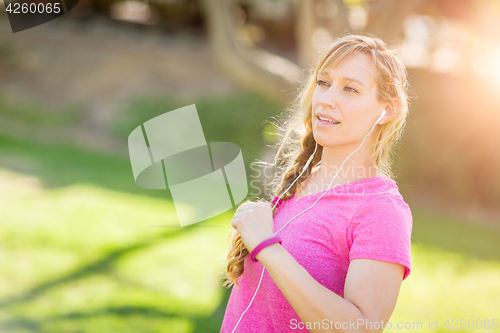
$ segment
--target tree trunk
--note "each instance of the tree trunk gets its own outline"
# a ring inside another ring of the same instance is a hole
[[[302,70],[296,65],[287,59],[270,53],[262,49],[254,47],[243,47],[237,43],[234,32],[240,28],[232,19],[231,10],[232,0],[202,0],[207,21],[210,41],[213,55],[216,63],[241,85],[249,89],[260,93],[280,103],[290,102],[294,98],[298,82],[303,76]]]

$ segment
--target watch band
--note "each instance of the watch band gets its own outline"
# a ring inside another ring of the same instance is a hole
[[[278,236],[274,236],[274,237],[267,239],[262,242],[257,246],[253,249],[250,255],[251,259],[255,262],[259,260],[256,259],[256,257],[261,250],[268,246],[272,245],[276,243],[280,243],[281,245],[282,241],[281,238]]]

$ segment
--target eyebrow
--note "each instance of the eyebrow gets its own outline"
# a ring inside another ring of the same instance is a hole
[[[364,84],[360,81],[356,79],[348,77],[342,77],[341,79],[345,81],[350,81],[355,82],[366,88]],[[320,71],[319,70],[318,75],[323,75],[327,76],[329,75],[327,71]]]

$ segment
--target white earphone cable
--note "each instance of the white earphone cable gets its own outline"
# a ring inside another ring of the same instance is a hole
[[[345,162],[356,152],[361,148],[367,138],[372,132],[375,127],[386,113],[385,108],[381,115],[373,125],[369,132],[362,141],[358,148],[349,154],[349,156],[344,160],[339,169],[331,181],[328,187],[314,203],[303,211],[296,215],[291,219],[277,231],[273,234],[276,235],[280,231],[294,219],[313,207],[326,193],[330,188],[330,187],[342,168]],[[257,288],[252,298],[250,303],[241,315],[232,332],[234,333],[243,316],[250,307],[259,289],[265,271],[265,267],[264,265],[262,272]],[[288,188],[279,198],[274,205],[273,208],[274,209],[283,195],[287,192],[300,177],[307,168],[307,167],[313,159],[317,149],[317,142],[316,147],[313,153],[307,162],[302,171],[292,184]]]

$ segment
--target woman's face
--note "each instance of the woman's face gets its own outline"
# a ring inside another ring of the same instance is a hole
[[[326,147],[359,144],[369,132],[387,104],[378,101],[376,97],[377,92],[375,83],[371,78],[371,57],[363,53],[357,53],[338,67],[318,73],[316,86],[312,98],[312,122],[314,138],[321,146]],[[321,121],[319,116],[333,120],[333,122]]]

